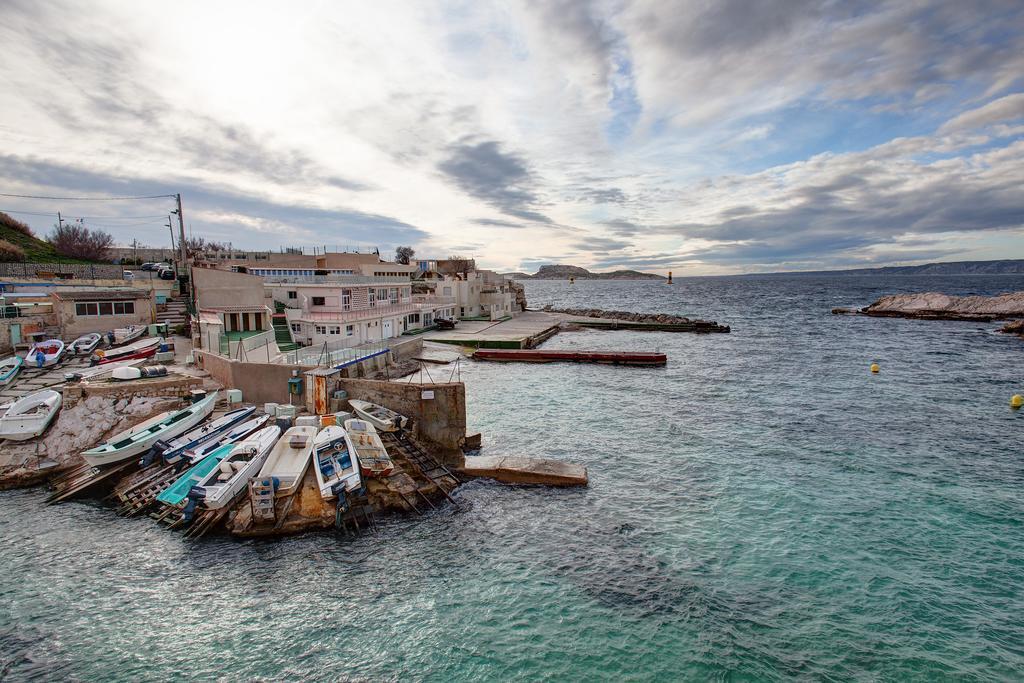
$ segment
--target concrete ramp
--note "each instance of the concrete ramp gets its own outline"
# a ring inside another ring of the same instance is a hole
[[[504,483],[558,486],[586,486],[588,482],[588,475],[585,467],[577,463],[544,459],[507,456],[470,456],[465,459],[465,466],[459,470],[467,476],[490,478]]]

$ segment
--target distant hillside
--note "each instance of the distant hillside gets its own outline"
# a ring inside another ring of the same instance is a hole
[[[963,275],[1024,274],[1024,259],[1012,260],[970,261],[932,263],[914,266],[897,266],[827,271],[801,271],[762,273],[748,275],[773,276],[866,276],[903,275]]]
[[[5,213],[0,212],[0,240],[8,243],[24,252],[24,257],[10,258],[6,257],[2,260],[13,261],[43,262],[47,263],[62,262],[72,263],[77,262],[85,263],[85,261],[59,256],[51,244],[34,236],[28,226]],[[0,244],[0,256],[7,251]]]
[[[583,280],[664,280],[663,276],[631,270],[621,270],[609,272],[593,272],[581,267],[569,265],[547,265],[541,267],[533,276],[525,273],[505,273],[506,277],[519,280],[533,279],[540,280],[566,280],[572,278]]]

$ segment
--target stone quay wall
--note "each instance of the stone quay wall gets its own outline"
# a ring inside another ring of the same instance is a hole
[[[201,389],[203,385],[203,379],[195,377],[179,375],[163,378],[156,378],[145,380],[92,384],[85,382],[69,385],[63,389],[63,404],[69,407],[91,397],[99,397],[115,401],[124,399],[129,400],[139,397],[164,398],[187,398],[192,390]]]

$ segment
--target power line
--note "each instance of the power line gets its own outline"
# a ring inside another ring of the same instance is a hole
[[[40,196],[0,193],[0,196],[5,197],[62,201],[107,201],[130,200],[141,200],[163,198],[176,198],[175,194],[146,196],[103,197],[62,197]]]
[[[131,220],[154,219],[166,219],[166,214],[158,215],[130,216],[75,216],[75,218],[80,218],[88,220]],[[4,209],[0,209],[0,212],[11,214],[19,214],[35,216],[42,216],[47,217],[55,215],[55,212],[48,212],[46,213]]]

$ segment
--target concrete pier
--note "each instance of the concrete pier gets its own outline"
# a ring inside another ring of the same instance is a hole
[[[588,486],[588,474],[585,467],[577,463],[546,459],[506,456],[474,456],[466,458],[466,465],[459,471],[466,476],[488,478],[505,483],[557,486]]]

